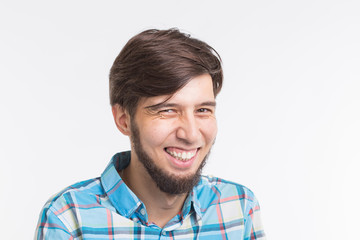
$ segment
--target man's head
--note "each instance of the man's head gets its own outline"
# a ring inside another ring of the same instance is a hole
[[[222,86],[222,70],[219,56],[212,48],[205,43],[182,33],[174,29],[164,31],[150,30],[141,33],[130,40],[123,49],[115,61],[110,73],[110,97],[116,124],[120,131],[130,137],[132,145],[132,161],[141,163],[146,172],[162,191],[172,194],[179,194],[189,192],[198,181],[203,166],[216,137],[217,129],[215,115],[215,98]]]
[[[129,40],[115,60],[110,71],[110,101],[111,105],[119,104],[132,116],[134,115],[139,99],[145,97],[149,97],[165,95],[170,95],[185,86],[188,81],[195,77],[207,73],[212,77],[214,95],[216,96],[220,91],[222,86],[223,75],[220,57],[214,49],[204,42],[191,37],[175,29],[163,30],[158,30],[152,29],[140,33]]]

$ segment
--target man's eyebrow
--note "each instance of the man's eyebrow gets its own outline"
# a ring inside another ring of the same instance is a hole
[[[178,104],[172,103],[160,102],[160,103],[144,107],[146,108],[144,109],[154,110],[152,111],[157,110],[161,108],[173,107],[177,107],[180,105]]]
[[[163,108],[179,107],[180,105],[181,104],[172,103],[162,102],[160,103],[148,106],[147,106],[144,108],[150,110],[154,111]],[[205,106],[217,107],[216,106],[216,102],[214,101],[207,101],[196,105],[196,107]]]
[[[208,101],[204,102],[196,106],[207,106],[216,107],[216,102],[214,101]]]

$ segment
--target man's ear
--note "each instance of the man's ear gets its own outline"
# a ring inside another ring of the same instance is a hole
[[[112,106],[112,111],[115,123],[117,127],[120,131],[122,133],[125,135],[130,136],[131,131],[130,130],[130,117],[128,113],[123,107],[118,104],[116,104]]]

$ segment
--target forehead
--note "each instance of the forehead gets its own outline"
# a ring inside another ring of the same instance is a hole
[[[139,106],[145,107],[165,103],[174,103],[180,105],[198,105],[204,102],[215,101],[215,96],[214,96],[212,79],[209,74],[203,74],[192,79],[182,88],[177,91],[171,95],[164,95],[146,98],[142,98],[139,102]]]

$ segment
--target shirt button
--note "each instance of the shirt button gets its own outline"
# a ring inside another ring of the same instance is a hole
[[[145,215],[145,209],[142,208],[140,211],[141,214],[144,215]]]
[[[165,230],[164,232],[163,230],[162,235],[165,236],[166,234]]]

